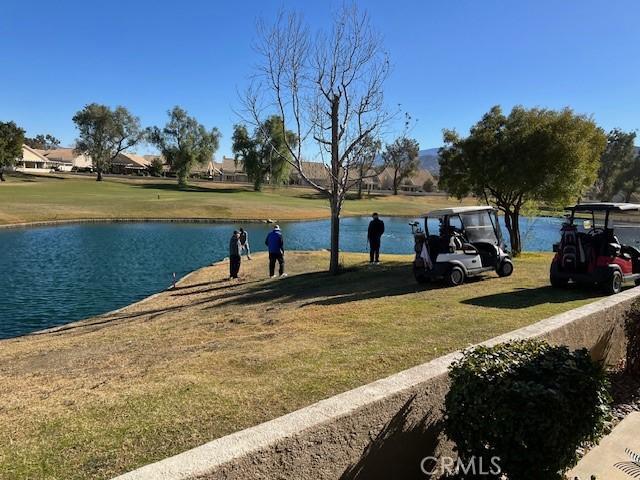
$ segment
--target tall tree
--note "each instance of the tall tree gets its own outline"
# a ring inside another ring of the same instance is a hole
[[[49,134],[39,134],[34,137],[25,137],[24,143],[30,147],[35,149],[46,150],[50,150],[59,147],[60,141],[55,137]]]
[[[609,200],[618,192],[624,182],[623,176],[629,169],[636,155],[634,144],[636,136],[636,132],[625,132],[619,129],[612,129],[607,136],[607,144],[601,158],[601,163],[596,184],[596,186],[600,200],[604,201]]]
[[[625,202],[630,202],[633,194],[637,192],[640,187],[640,152],[637,152],[628,165],[617,174],[614,186],[615,193],[620,192],[624,195]]]
[[[286,145],[297,146],[297,139],[294,132],[282,128],[282,118],[274,114],[264,122],[260,127],[256,128],[254,133],[251,137],[245,125],[239,124],[234,126],[233,141],[233,150],[236,162],[241,161],[250,181],[254,183],[254,190],[259,191],[268,177],[270,184],[285,184],[289,177],[289,173],[292,157]]]
[[[393,194],[397,196],[399,187],[402,181],[417,172],[420,166],[419,153],[419,145],[416,140],[405,136],[402,136],[386,147],[383,157],[385,166],[391,169],[393,176]]]
[[[341,210],[348,190],[359,181],[354,167],[357,149],[367,135],[377,136],[379,130],[389,117],[383,103],[383,86],[389,72],[389,63],[380,38],[371,26],[368,15],[353,6],[343,5],[333,19],[331,29],[312,35],[297,13],[280,14],[272,27],[259,23],[256,47],[262,61],[245,98],[245,106],[254,127],[262,125],[264,112],[277,114],[282,120],[281,130],[292,129],[298,141],[294,146],[283,136],[291,158],[290,162],[306,182],[329,199],[331,214],[331,249],[329,271],[335,274],[339,272],[339,235]],[[302,151],[310,152],[313,141],[326,168],[327,182],[319,182],[306,174]]]
[[[606,136],[590,117],[576,114],[569,108],[558,111],[537,108],[527,109],[520,106],[514,107],[509,115],[505,116],[499,106],[495,106],[472,127],[468,137],[462,138],[453,130],[444,130],[444,146],[440,150],[440,172],[439,187],[460,198],[472,193],[493,204],[504,213],[506,226],[510,234],[511,250],[514,255],[518,255],[522,248],[519,223],[521,211],[525,203],[536,204],[542,203],[557,204],[573,201],[592,185],[598,170],[600,157],[606,146]]]
[[[179,187],[187,186],[187,179],[192,168],[197,164],[201,165],[213,160],[213,156],[219,145],[220,135],[218,129],[214,127],[209,131],[193,117],[189,116],[185,110],[177,106],[168,112],[169,120],[164,128],[152,127],[147,130],[148,140],[159,148],[167,163],[177,174]]]
[[[24,142],[24,130],[20,128],[13,122],[0,122],[0,181],[5,182],[4,174],[4,170],[14,166],[17,159],[22,158],[22,146]]]
[[[357,198],[362,200],[362,193],[364,180],[378,173],[379,168],[375,168],[375,161],[381,149],[381,141],[378,139],[374,139],[371,135],[367,135],[363,139],[358,150],[355,154],[355,166],[357,170]]]
[[[75,152],[87,155],[92,159],[93,166],[97,173],[96,181],[102,181],[103,173],[108,170],[113,160],[122,152],[136,145],[143,137],[139,119],[122,106],[117,106],[114,110],[105,105],[93,103],[86,106],[74,115],[73,120],[79,131],[79,136],[76,142]]]

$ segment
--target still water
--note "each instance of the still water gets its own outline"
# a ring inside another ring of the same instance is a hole
[[[125,306],[168,287],[174,271],[178,278],[191,271],[227,257],[230,233],[240,224],[184,224],[160,223],[116,224],[83,224],[49,227],[0,230],[0,338],[7,338],[81,319]],[[311,250],[329,248],[329,220],[281,223],[287,250]],[[557,240],[561,220],[549,218],[522,219],[521,228],[525,250],[536,251],[550,251],[553,242]],[[413,242],[407,218],[384,218],[386,230],[382,243],[382,253],[412,253]],[[341,250],[360,252],[367,251],[366,234],[369,217],[343,218],[341,229]],[[264,239],[269,230],[267,224],[245,224],[252,251],[265,250]]]

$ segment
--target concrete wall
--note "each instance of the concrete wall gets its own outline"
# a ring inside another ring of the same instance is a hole
[[[202,446],[118,477],[122,480],[232,479],[295,479],[300,480],[343,479],[428,479],[421,471],[420,462],[425,457],[451,452],[451,445],[442,437],[440,424],[444,399],[449,385],[447,373],[450,363],[462,354],[456,352],[364,386],[327,399],[282,417],[213,441]],[[596,359],[615,365],[625,354],[624,318],[634,300],[640,296],[640,287],[553,317],[486,342],[492,345],[510,340],[537,337],[573,348],[588,348]]]

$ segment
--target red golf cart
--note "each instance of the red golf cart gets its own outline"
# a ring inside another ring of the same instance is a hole
[[[621,291],[623,283],[634,281],[637,286],[640,282],[640,205],[627,203],[583,203],[567,208],[567,220],[561,228],[561,239],[553,248],[555,255],[550,268],[550,282],[553,287],[564,287],[570,282],[599,285],[607,294],[614,294]]]

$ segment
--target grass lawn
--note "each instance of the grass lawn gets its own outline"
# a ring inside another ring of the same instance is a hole
[[[185,190],[178,190],[175,179],[163,179],[128,177],[108,177],[102,182],[96,182],[93,177],[73,175],[20,175],[7,177],[8,181],[0,184],[0,225],[39,221],[102,218],[190,218],[297,220],[329,217],[329,205],[327,201],[310,188],[267,188],[262,192],[253,192],[250,186],[207,182],[194,182]],[[443,196],[374,195],[361,200],[346,200],[343,211],[343,215],[368,215],[375,210],[384,215],[419,215],[430,209],[460,203],[454,199],[448,199]]]
[[[369,267],[363,254],[343,254],[346,273],[336,278],[321,272],[327,265],[327,252],[288,252],[287,257],[288,279],[266,280],[266,259],[263,253],[243,264],[240,283],[226,280],[227,264],[202,268],[173,290],[116,314],[70,325],[64,331],[0,341],[0,478],[28,478],[69,479],[106,478],[289,412],[327,397],[593,300],[599,293],[576,289],[554,290],[547,286],[549,254],[526,254],[517,260],[514,276],[500,280],[494,275],[454,288],[417,286],[409,272],[409,256],[383,256],[381,266]],[[87,190],[148,192],[144,187],[108,182],[101,185],[87,184]],[[315,212],[316,203],[293,196],[285,199]],[[177,198],[209,195],[200,193],[183,194],[171,191]],[[244,191],[235,198],[251,197]]]

